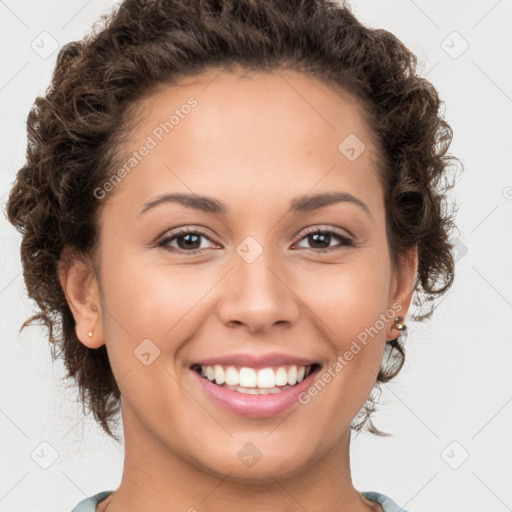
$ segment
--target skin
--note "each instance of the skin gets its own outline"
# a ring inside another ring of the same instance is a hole
[[[344,92],[293,71],[244,74],[211,69],[176,86],[165,86],[144,100],[143,116],[124,148],[128,153],[138,149],[158,125],[193,95],[199,103],[105,198],[99,221],[101,235],[96,266],[78,258],[61,268],[60,278],[75,319],[77,337],[92,349],[106,344],[113,371],[121,391],[125,450],[124,472],[119,488],[97,508],[111,512],[193,510],[213,512],[246,511],[379,511],[381,506],[362,497],[352,485],[349,456],[350,424],[367,399],[376,379],[386,341],[399,336],[391,319],[308,405],[295,404],[291,410],[271,418],[250,419],[226,412],[210,401],[193,375],[189,365],[200,359],[242,352],[257,353],[282,352],[315,360],[326,368],[349,349],[353,340],[397,302],[403,307],[399,314],[405,317],[410,304],[417,267],[417,248],[401,256],[395,269],[391,262],[385,229],[384,193],[377,175],[379,158],[362,118],[360,105]],[[164,193],[192,193],[216,198],[230,210],[224,217],[167,202],[140,214],[147,202]],[[341,202],[301,214],[288,211],[291,198],[335,191],[348,192],[365,203],[370,213],[350,202]],[[188,248],[180,238],[158,248],[157,242],[183,225],[207,235]],[[337,148],[349,134],[356,134],[367,149],[351,162]],[[334,236],[315,245],[305,228],[328,228],[351,238],[355,245],[346,245]],[[247,236],[253,237],[263,249],[260,256],[250,264],[235,251]],[[133,352],[148,337],[161,352],[149,366],[143,365]],[[252,468],[241,463],[236,453],[248,442],[255,444],[263,456]],[[330,246],[330,253],[317,252]]]

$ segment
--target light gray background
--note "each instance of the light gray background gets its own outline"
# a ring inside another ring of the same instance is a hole
[[[424,324],[409,323],[406,365],[396,380],[384,386],[375,425],[395,435],[382,439],[363,433],[352,442],[353,480],[357,489],[383,492],[411,511],[512,511],[512,383],[510,367],[512,360],[512,175],[510,171],[512,138],[512,4],[511,0],[453,1],[400,0],[392,1],[352,0],[353,10],[362,22],[391,31],[418,55],[423,75],[433,82],[446,104],[446,117],[455,133],[451,151],[463,161],[466,170],[456,189],[460,249],[455,284],[437,309],[432,320]],[[76,405],[76,390],[58,379],[65,374],[61,365],[52,363],[44,329],[31,326],[20,335],[17,328],[35,309],[26,297],[19,259],[20,236],[2,215],[1,228],[2,245],[0,294],[1,308],[1,453],[0,512],[69,512],[80,500],[97,492],[116,488],[121,478],[123,450],[106,437],[90,417],[82,419],[80,407]],[[26,145],[25,119],[36,95],[45,93],[58,52],[41,56],[30,46],[39,44],[40,53],[52,47],[47,31],[60,46],[83,36],[100,14],[107,11],[115,2],[95,0],[26,1],[0,0],[1,75],[0,79],[2,132],[1,143],[2,166],[1,181],[2,209],[17,170],[23,165]],[[51,450],[41,442],[48,442],[59,456],[47,470],[37,465],[51,462]],[[466,40],[470,47],[460,55]]]

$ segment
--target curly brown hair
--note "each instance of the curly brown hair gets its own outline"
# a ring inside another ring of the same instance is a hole
[[[451,167],[460,160],[447,154],[453,132],[441,114],[443,104],[432,84],[416,73],[417,59],[394,35],[385,30],[367,28],[356,19],[347,5],[328,0],[126,0],[106,15],[83,40],[71,42],[60,50],[50,85],[43,97],[37,97],[27,119],[28,142],[25,165],[19,170],[7,203],[8,220],[22,233],[21,257],[28,296],[36,302],[40,312],[26,320],[20,330],[36,321],[48,328],[53,358],[63,357],[68,372],[65,378],[74,378],[79,387],[82,406],[88,406],[106,433],[118,440],[111,426],[117,425],[121,394],[111,369],[105,345],[93,350],[80,343],[75,332],[75,321],[58,278],[59,266],[68,249],[77,255],[95,255],[98,244],[98,215],[107,200],[97,201],[93,191],[113,174],[118,164],[116,149],[133,127],[131,120],[141,100],[159,86],[176,83],[180,78],[201,73],[208,68],[270,71],[288,68],[341,87],[356,98],[365,111],[365,119],[380,152],[380,177],[385,195],[387,237],[394,265],[399,254],[417,245],[418,259],[414,304],[419,307],[414,319],[420,321],[432,316],[434,300],[446,292],[454,280],[454,262],[449,235],[454,226],[455,206],[448,212],[447,193],[455,181],[449,179]],[[351,427],[358,432],[366,425],[369,432],[384,436],[370,421],[380,383],[389,381],[401,370],[405,356],[403,341],[397,338],[388,342],[373,391]]]

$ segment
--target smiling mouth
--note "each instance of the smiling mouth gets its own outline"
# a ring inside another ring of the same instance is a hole
[[[245,394],[265,394],[278,393],[298,385],[310,375],[319,371],[321,367],[319,363],[315,363],[307,366],[293,365],[285,365],[277,367],[272,367],[258,368],[217,365],[210,366],[195,364],[191,365],[191,369],[199,374],[203,378],[218,386]]]

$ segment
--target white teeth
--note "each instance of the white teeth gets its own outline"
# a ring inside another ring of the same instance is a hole
[[[288,379],[286,368],[282,367],[280,367],[275,374],[275,385],[278,386],[283,386],[287,385]]]
[[[225,381],[225,373],[223,368],[219,365],[215,365],[214,368],[214,374],[215,382],[220,385],[224,383]]]
[[[226,370],[226,384],[230,385],[231,386],[238,386],[239,379],[238,378],[238,373],[234,367],[233,366],[229,366]]]
[[[225,385],[222,387],[226,387],[228,389],[240,392],[246,394],[269,394],[278,393],[291,387],[292,386],[286,386],[280,389],[275,387],[269,389],[251,388],[246,388],[238,386],[233,386]]]
[[[233,367],[231,366],[226,369],[225,376],[225,381],[227,385],[232,385],[237,386],[239,383],[239,374],[237,370]]]
[[[274,372],[272,368],[265,368],[258,371],[257,378],[257,388],[271,388],[275,387],[275,377]]]
[[[246,367],[242,367],[239,372],[239,382],[240,386],[247,387],[252,387],[252,388],[256,387],[257,379],[256,373],[254,369]]]
[[[292,386],[296,384],[297,380],[297,367],[294,365],[290,367],[290,368],[288,371],[288,384]]]
[[[238,370],[233,366],[224,367],[220,365],[212,366],[201,366],[201,375],[211,381],[230,389],[235,387],[238,392],[241,388],[245,392],[251,394],[264,394],[257,390],[263,390],[272,393],[281,391],[283,386],[285,389],[303,381],[311,371],[311,366],[300,366],[292,365],[288,367],[282,366],[276,369],[268,367],[257,370],[247,367],[243,367]],[[280,385],[281,389],[276,388]]]

